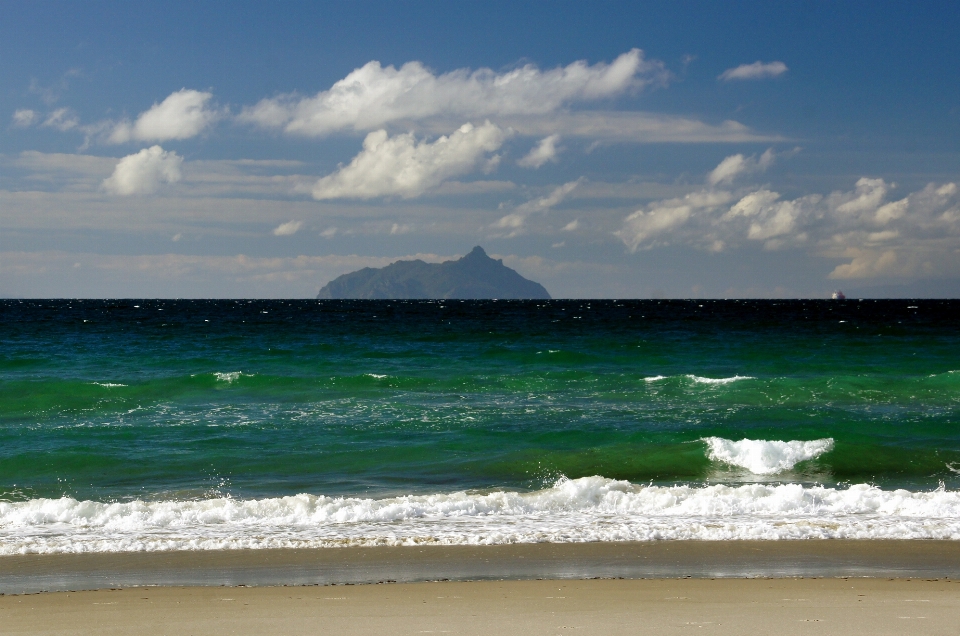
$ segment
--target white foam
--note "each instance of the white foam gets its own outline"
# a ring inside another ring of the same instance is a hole
[[[215,372],[214,374],[217,380],[224,382],[231,383],[238,379],[243,373],[239,371],[234,372]]]
[[[745,439],[734,441],[718,437],[701,438],[707,445],[707,455],[712,460],[743,468],[757,475],[770,475],[784,472],[793,468],[797,463],[815,458],[833,449],[834,443],[833,437],[808,441],[799,441],[757,440]]]
[[[655,382],[666,379],[666,376],[658,375],[657,376],[645,377],[644,380],[646,382]]]
[[[366,376],[371,377],[375,379],[382,379],[388,377],[387,375],[383,374],[367,373]]]
[[[715,385],[721,385],[744,380],[753,380],[757,378],[751,376],[744,376],[736,375],[731,377],[721,378],[712,378],[702,377],[690,374],[685,376],[694,382]]]
[[[107,388],[121,387],[125,387],[128,385],[119,383],[99,382],[93,382],[92,384],[100,386]]]
[[[351,545],[476,544],[607,541],[847,538],[874,539],[960,539],[960,492],[939,489],[931,492],[890,491],[863,484],[840,489],[796,484],[773,485],[643,486],[596,476],[572,480],[562,479],[551,487],[537,492],[452,493],[379,499],[326,497],[304,494],[288,497],[248,500],[225,498],[190,501],[104,503],[63,498],[0,503],[0,554],[296,547],[329,547]]]

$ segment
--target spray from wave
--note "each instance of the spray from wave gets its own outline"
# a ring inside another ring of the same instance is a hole
[[[717,437],[701,438],[707,445],[707,454],[709,459],[745,469],[756,475],[772,475],[791,470],[796,464],[813,459],[833,449],[834,445],[833,437],[808,441],[751,440],[747,439],[735,441]]]

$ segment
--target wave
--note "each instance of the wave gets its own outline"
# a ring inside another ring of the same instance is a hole
[[[753,380],[757,378],[751,376],[744,376],[736,375],[731,377],[719,378],[709,378],[688,374],[686,377],[696,383],[720,385],[727,384],[743,380]]]
[[[305,494],[275,498],[243,500],[224,497],[203,500],[108,503],[61,498],[0,504],[0,554],[177,550],[288,547],[329,547],[349,545],[476,544],[609,541],[849,538],[960,539],[960,492],[941,489],[927,492],[884,490],[865,484],[839,488],[793,484],[772,485],[644,486],[596,476],[571,480],[562,477],[550,488],[528,493],[501,491],[485,493],[461,492],[376,499],[327,497]]]
[[[687,374],[680,376],[669,376],[659,375],[642,378],[647,383],[663,381],[675,377],[681,377],[698,384],[719,385],[724,385],[743,380],[753,380],[757,379],[756,377],[735,375],[730,377],[714,378],[699,376],[692,374]]]
[[[707,455],[710,460],[744,468],[756,475],[771,475],[788,471],[800,462],[810,460],[832,450],[834,446],[834,438],[828,438],[806,441],[753,440],[745,439],[734,441],[718,437],[701,438],[707,445]]]

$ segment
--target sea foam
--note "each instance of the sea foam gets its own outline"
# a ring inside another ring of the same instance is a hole
[[[833,437],[808,441],[751,440],[747,439],[735,441],[717,437],[701,438],[707,445],[707,455],[712,460],[743,468],[756,475],[771,475],[787,471],[793,468],[797,463],[813,459],[833,449],[834,445]]]
[[[0,554],[97,552],[435,544],[487,544],[608,541],[846,538],[875,539],[960,539],[960,492],[939,489],[934,491],[883,490],[864,484],[841,488],[787,484],[645,486],[596,476],[570,480],[562,478],[551,487],[536,492],[460,492],[385,498],[336,498],[303,494],[285,497],[244,500],[222,497],[204,500],[106,503],[62,498],[0,503]]]
[[[729,377],[719,378],[711,378],[698,376],[690,374],[685,376],[696,383],[719,385],[722,385],[744,380],[753,380],[757,378],[751,376],[743,376],[737,375]]]

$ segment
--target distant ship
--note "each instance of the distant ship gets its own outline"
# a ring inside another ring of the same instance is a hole
[[[832,297],[833,300],[844,300],[847,298],[841,290],[837,290],[833,292]]]

